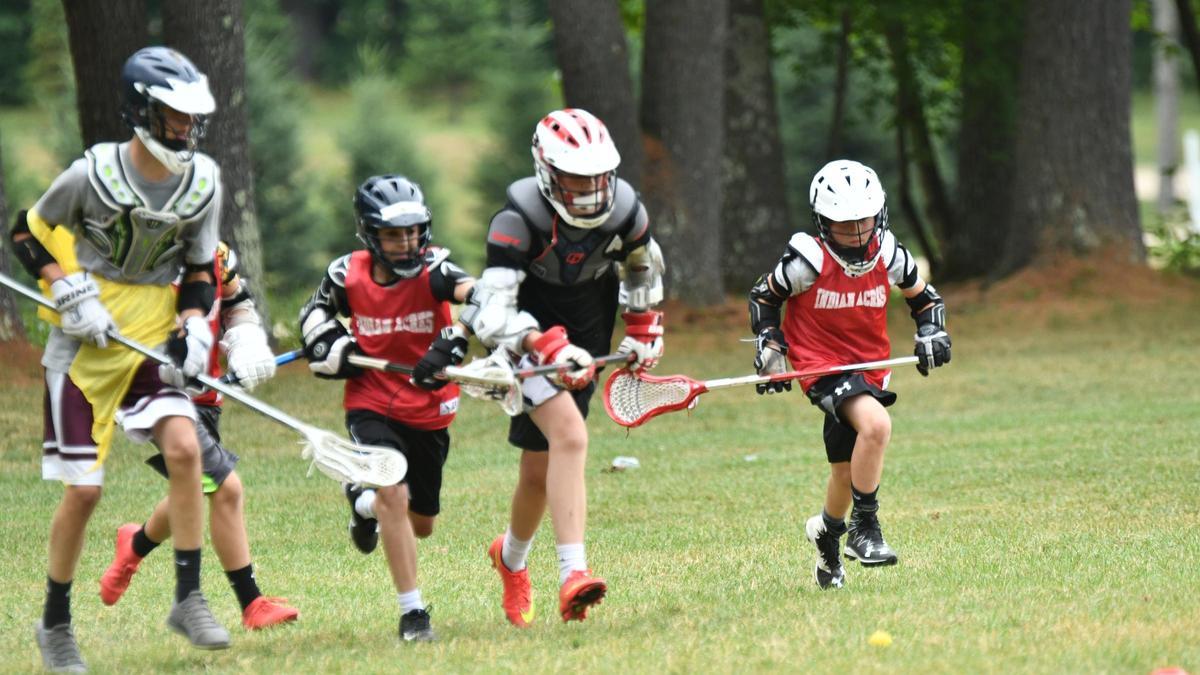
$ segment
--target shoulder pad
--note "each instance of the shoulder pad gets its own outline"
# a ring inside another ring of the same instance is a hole
[[[618,178],[614,204],[609,221],[615,224],[623,224],[635,214],[640,203],[636,192],[630,184],[622,179]]]
[[[138,206],[139,201],[126,179],[119,158],[119,143],[107,142],[97,144],[86,150],[84,154],[88,165],[88,179],[98,197],[110,207],[120,210],[124,207]]]
[[[451,251],[443,247],[429,246],[424,255],[424,261],[427,267],[432,268],[436,266],[449,258]]]
[[[334,260],[327,268],[327,273],[331,280],[337,285],[343,288],[345,287],[345,281],[350,264],[351,254],[347,254]]]
[[[792,236],[788,243],[788,247],[809,264],[818,274],[822,269],[824,257],[824,251],[817,239],[806,233],[798,232]]]
[[[507,190],[508,201],[512,206],[523,218],[529,226],[546,233],[550,233],[554,217],[554,213],[551,207],[541,194],[535,177],[526,177],[511,184]]]
[[[186,190],[180,194],[173,205],[172,210],[183,219],[191,218],[206,210],[213,201],[219,182],[219,168],[215,161],[207,155],[197,152],[194,156],[189,171],[185,176],[184,181],[188,183]]]
[[[881,246],[881,252],[885,267],[890,268],[894,262],[895,257],[899,250],[899,242],[890,230],[884,230]]]
[[[531,244],[528,220],[519,212],[511,208],[505,208],[494,215],[489,225],[487,237],[487,244],[522,251],[529,251]]]

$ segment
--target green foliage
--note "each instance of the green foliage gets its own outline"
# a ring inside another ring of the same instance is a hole
[[[0,7],[0,64],[4,64],[0,71],[0,104],[9,105],[17,105],[25,103],[32,97],[26,77],[28,65],[31,58],[30,46],[29,42],[32,29],[30,21],[30,0],[9,0]]]
[[[1148,217],[1143,220],[1147,236],[1147,253],[1152,264],[1176,272],[1200,276],[1200,233],[1191,227],[1185,210],[1166,217]]]
[[[342,84],[354,78],[360,49],[367,47],[380,51],[386,64],[398,64],[403,62],[407,37],[406,23],[410,3],[396,0],[355,0],[351,2],[326,2],[322,0],[317,3],[326,6],[326,11],[336,12],[336,23],[332,32],[321,46],[319,62],[320,75],[323,81],[330,84]],[[389,66],[388,74],[397,75],[393,67]]]
[[[458,106],[472,97],[472,91],[480,82],[480,73],[485,72],[499,55],[502,35],[497,27],[506,23],[501,3],[475,0],[411,0],[405,40],[406,53],[402,70],[403,79],[412,91],[427,94],[442,93],[448,96],[452,106]],[[514,1],[506,4],[517,8],[523,3]],[[457,114],[452,107],[451,115]]]
[[[53,120],[52,131],[44,140],[44,146],[48,148],[62,168],[81,155],[82,143],[75,98],[75,86],[64,12],[59,0],[32,0],[31,11],[33,29],[30,40],[31,58],[28,65],[27,78],[37,90],[36,100],[46,116]]]

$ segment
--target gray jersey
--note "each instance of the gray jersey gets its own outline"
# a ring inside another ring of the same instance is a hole
[[[91,148],[58,177],[32,209],[50,226],[67,226],[76,238],[75,251],[81,268],[106,278],[126,283],[163,285],[174,281],[184,263],[200,265],[212,262],[218,240],[221,194],[219,170],[212,159],[198,152],[186,172],[157,183],[147,181],[133,168],[127,143],[102,143]]]

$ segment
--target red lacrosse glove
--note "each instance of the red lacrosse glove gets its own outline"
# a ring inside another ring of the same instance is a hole
[[[533,344],[538,362],[543,365],[550,364],[562,366],[560,370],[548,376],[554,382],[568,389],[576,390],[584,388],[594,378],[596,366],[591,355],[585,350],[569,342],[565,328],[561,326],[554,326],[539,337]]]
[[[635,355],[630,367],[632,370],[651,369],[656,366],[664,351],[662,312],[651,310],[641,312],[626,312],[621,315],[626,327],[625,335],[618,348],[618,353]]]

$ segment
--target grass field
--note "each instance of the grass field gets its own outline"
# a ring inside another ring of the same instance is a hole
[[[145,450],[121,440],[109,467],[110,487],[94,518],[73,594],[77,632],[88,663],[98,672],[472,672],[515,671],[690,672],[1147,672],[1171,664],[1200,673],[1200,497],[1200,390],[1193,381],[1200,363],[1200,289],[1193,282],[1141,280],[1116,291],[1100,268],[1076,267],[1054,278],[1014,280],[988,292],[943,289],[950,304],[955,360],[927,380],[907,369],[892,380],[900,395],[881,497],[883,524],[902,562],[884,570],[849,566],[847,588],[821,593],[812,582],[813,548],[803,539],[803,521],[820,507],[826,473],[818,413],[797,394],[760,398],[747,389],[707,393],[695,413],[663,416],[627,434],[593,407],[589,476],[589,563],[610,582],[610,595],[585,623],[564,625],[556,617],[556,568],[548,523],[534,546],[531,565],[539,618],[528,632],[510,629],[499,610],[499,583],[484,557],[485,546],[505,526],[517,455],[505,442],[503,413],[478,401],[467,401],[455,426],[438,531],[421,546],[422,588],[442,641],[427,645],[400,645],[396,639],[397,605],[380,552],[363,557],[348,542],[346,505],[336,484],[318,475],[306,480],[293,435],[232,405],[223,424],[228,442],[242,454],[250,533],[260,583],[266,593],[288,597],[303,613],[297,624],[253,635],[240,628],[237,604],[210,549],[205,552],[204,584],[215,612],[234,634],[234,648],[214,654],[195,651],[163,628],[173,581],[166,551],[148,557],[120,605],[104,608],[96,592],[117,525],[144,518],[166,484],[140,462]],[[40,389],[36,353],[9,347],[0,399],[0,541],[0,671],[31,671],[40,665],[31,632],[42,602],[47,526],[61,488],[38,480]],[[739,307],[722,312],[669,314],[668,354],[658,372],[708,377],[747,373],[751,349],[735,341],[744,329]],[[326,428],[341,429],[338,385],[312,379],[295,364],[259,390],[263,398]],[[912,323],[898,310],[892,318],[896,354],[910,345]],[[618,474],[603,471],[615,455],[636,455],[643,467]],[[867,644],[876,629],[894,636],[887,649]]]

